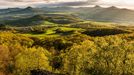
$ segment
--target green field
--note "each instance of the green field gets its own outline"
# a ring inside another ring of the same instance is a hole
[[[22,35],[32,37],[52,37],[63,36],[59,34],[57,34],[55,30],[60,29],[64,31],[64,32],[73,31],[82,31],[86,30],[81,28],[77,28],[65,27],[51,27],[53,28],[48,28],[46,31],[46,32],[39,34],[30,33],[20,34]]]

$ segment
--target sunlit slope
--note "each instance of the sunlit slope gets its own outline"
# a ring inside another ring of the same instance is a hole
[[[32,17],[22,19],[14,20],[9,21],[5,22],[5,25],[11,25],[18,26],[22,26],[37,25],[45,25],[54,24],[52,25],[57,24],[67,24],[74,23],[82,21],[82,20],[74,16],[70,15],[67,15],[63,14],[65,15],[61,14],[45,14],[41,15],[36,15]]]

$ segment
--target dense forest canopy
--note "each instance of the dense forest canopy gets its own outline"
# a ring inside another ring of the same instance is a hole
[[[19,27],[5,26],[1,26],[0,39],[0,59],[1,63],[0,70],[0,74],[9,75],[9,74],[18,75],[23,75],[38,74],[42,73],[44,75],[52,75],[50,74],[59,75],[133,75],[134,73],[134,66],[133,68],[134,60],[134,44],[133,40],[134,37],[133,28],[128,26],[113,26],[113,24],[103,23],[104,24],[97,22],[82,22],[75,25],[75,24],[56,26],[58,25],[46,26],[39,26]]]

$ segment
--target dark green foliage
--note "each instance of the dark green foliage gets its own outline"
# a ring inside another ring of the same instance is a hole
[[[5,24],[11,25],[22,26],[28,26],[33,25],[42,24],[44,22],[42,21],[46,21],[44,19],[40,18],[37,17],[36,19],[36,16],[33,17],[22,19],[15,20],[6,22]]]
[[[47,28],[46,28],[35,26],[36,27],[31,27],[30,30],[31,33],[36,34],[40,34],[45,33]]]
[[[122,34],[129,33],[131,32],[120,29],[97,29],[93,30],[88,30],[82,33],[85,34],[86,34],[90,36],[106,36],[111,35]]]
[[[31,70],[31,75],[66,75],[64,74],[60,74],[47,71],[43,70]]]
[[[11,30],[10,26],[2,24],[0,26],[0,30]]]
[[[43,47],[49,50],[52,48],[53,48],[58,51],[67,49],[68,48],[72,45],[72,43],[68,41],[63,39],[64,38],[45,38],[47,39],[38,40],[40,39],[36,40],[38,39],[35,40],[35,45],[38,45]]]
[[[54,56],[51,62],[53,63],[51,63],[53,68],[56,69],[61,69],[61,67],[62,67],[64,63],[62,62],[63,58],[59,56],[55,56],[55,58]]]
[[[77,30],[66,31],[60,28],[59,28],[55,30],[56,32],[56,34],[65,35],[69,35],[73,34],[78,33]]]

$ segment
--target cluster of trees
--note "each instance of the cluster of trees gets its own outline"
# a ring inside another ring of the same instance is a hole
[[[105,28],[102,28],[98,29],[91,29],[93,30],[89,29],[83,32],[83,34],[86,34],[92,36],[105,36],[112,35],[121,34],[132,33],[130,31],[122,30],[124,29],[120,29],[110,28],[112,29]]]
[[[10,30],[13,29],[11,30],[15,29],[13,30],[19,33],[26,33],[39,34],[45,33],[48,29],[53,27],[55,26],[30,26],[28,27],[13,27],[15,28],[10,27]]]
[[[124,34],[116,35],[101,37],[91,37],[86,35],[80,34],[71,35],[59,37],[47,37],[43,38],[33,37],[28,37],[17,34],[16,34],[9,32],[0,32],[0,74],[7,75],[11,75],[9,74],[16,75],[31,75],[30,71],[35,71],[39,72],[43,71],[51,73],[67,75],[133,75],[134,73],[134,38],[134,34]]]
[[[49,58],[51,55],[52,54],[48,52],[48,51],[41,47],[32,47],[32,45],[34,42],[33,40],[27,37],[19,36],[21,35],[16,35],[12,33],[8,32],[2,32],[4,33],[0,33],[0,52],[1,50],[0,57],[0,73],[4,74],[5,75],[13,74],[16,75],[28,75],[29,72],[30,74],[30,70],[34,69],[38,69],[39,66],[39,69],[44,69],[49,71],[50,70],[51,72],[51,66],[49,66]]]
[[[64,71],[62,72],[68,73],[70,75],[133,75],[134,68],[133,66],[134,62],[133,57],[134,59],[134,43],[128,44],[129,43],[125,40],[120,38],[121,37],[117,37],[113,36],[115,37],[96,38],[92,41],[88,40],[83,42],[79,45],[75,45],[71,47],[67,53],[66,52],[64,56],[63,54],[63,60],[64,66],[62,70]]]

